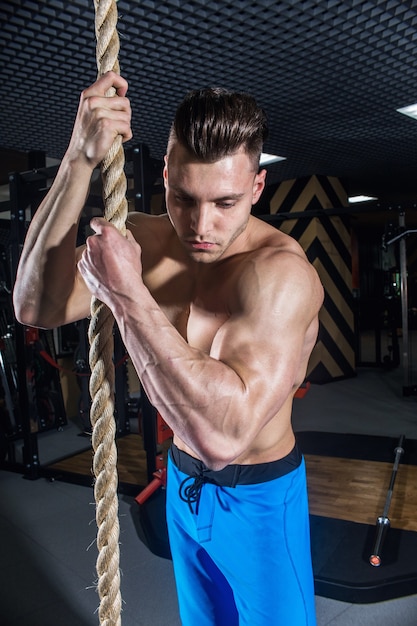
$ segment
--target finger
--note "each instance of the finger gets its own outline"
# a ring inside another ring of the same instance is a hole
[[[90,113],[96,122],[100,122],[103,126],[103,130],[110,130],[115,136],[119,134],[126,140],[130,139],[132,137],[131,122],[131,115],[129,103],[127,100],[127,104],[122,103],[123,106],[118,107],[116,102],[116,108],[106,102],[114,98],[101,98],[93,97],[87,100]]]
[[[111,71],[104,73],[104,75],[98,79],[103,80],[105,89],[105,93],[111,86],[115,89],[118,96],[125,97],[128,90],[128,82],[121,75]]]
[[[113,227],[105,218],[99,217],[94,217],[90,222],[90,226],[95,233],[96,234],[100,235],[107,226],[109,226]]]
[[[77,266],[78,270],[83,277],[85,277],[84,276],[86,272],[86,262],[85,257],[86,251],[84,251],[83,254],[77,263]]]
[[[96,95],[104,97],[110,88],[114,87],[118,96],[124,97],[126,95],[128,88],[128,82],[120,75],[110,71],[101,76],[95,83],[83,91],[83,96],[86,98]]]
[[[136,240],[132,233],[128,228],[126,231],[126,237],[128,241],[135,242],[136,244]]]
[[[131,120],[131,109],[129,100],[125,97],[116,96],[112,97],[99,96],[95,95],[91,95],[84,100],[83,107],[96,122],[100,121],[103,125],[103,129],[111,132],[114,138],[118,135],[122,135],[123,141],[127,141],[132,138],[132,132],[130,124]]]
[[[87,106],[90,111],[95,111],[98,115],[102,110],[102,114],[112,116],[116,118],[119,116],[130,120],[131,110],[129,98],[116,96],[112,97],[100,96],[96,94],[88,97],[84,97],[85,106]]]

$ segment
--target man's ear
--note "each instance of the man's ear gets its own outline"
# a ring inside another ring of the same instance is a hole
[[[254,181],[253,190],[253,197],[252,204],[256,204],[260,197],[265,187],[266,181],[266,170],[262,168],[255,177]]]
[[[163,180],[165,189],[167,187],[168,171],[167,172],[168,164],[168,158],[166,154],[164,157]]]

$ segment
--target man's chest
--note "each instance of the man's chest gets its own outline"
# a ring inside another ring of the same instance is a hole
[[[197,277],[185,268],[167,263],[145,276],[145,282],[156,301],[172,324],[190,345],[209,353],[214,338],[218,330],[230,316],[230,291],[227,277],[219,272],[209,271]]]

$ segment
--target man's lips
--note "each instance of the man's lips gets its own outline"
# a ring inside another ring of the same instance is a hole
[[[216,245],[215,244],[211,242],[205,241],[187,240],[186,242],[188,246],[195,250],[208,250],[214,247]]]

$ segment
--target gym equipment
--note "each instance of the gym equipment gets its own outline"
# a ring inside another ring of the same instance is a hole
[[[60,428],[62,418],[66,417],[55,407],[62,402],[55,394],[61,395],[59,370],[63,369],[56,361],[56,352],[60,356],[74,356],[74,372],[80,387],[80,417],[86,432],[91,429],[89,414],[90,405],[87,328],[88,320],[52,331],[40,331],[40,341],[27,346],[28,335],[26,327],[19,324],[15,319],[11,299],[15,275],[28,225],[48,190],[57,172],[58,165],[46,166],[44,154],[37,151],[29,164],[34,169],[23,172],[12,172],[9,176],[10,201],[1,201],[0,212],[10,212],[11,219],[0,219],[0,349],[4,367],[0,367],[0,407],[1,467],[20,472],[27,478],[35,479],[41,476],[64,479],[49,465],[45,465],[39,455],[38,441],[44,430]],[[162,189],[156,183],[162,164],[159,160],[147,156],[149,151],[142,143],[126,149],[126,170],[130,181],[127,196],[132,207],[136,207],[138,198],[145,201],[136,208],[150,214],[150,193],[144,193],[144,181],[141,173],[146,172],[148,184],[152,183],[153,192],[160,194]],[[130,396],[127,367],[125,361],[127,355],[117,332],[115,332],[115,405],[117,437],[130,434],[130,418],[138,415],[140,399]],[[93,186],[87,199],[77,235],[77,245],[82,245],[88,233],[87,229],[92,216],[103,212],[103,199]],[[44,370],[49,370],[53,404],[48,403],[49,392],[45,387],[41,394],[38,383],[45,377],[34,376],[32,372],[35,365],[38,376]],[[147,444],[143,437],[150,463],[149,476],[156,470],[154,463],[156,452],[152,437]],[[83,482],[80,475],[69,470],[65,473],[65,480],[77,483]],[[41,400],[41,419],[36,415],[36,404],[32,397],[33,389]],[[155,416],[149,415],[149,431],[153,429]],[[20,449],[24,454],[24,462],[20,462]],[[54,409],[57,421],[50,420]],[[51,355],[52,360],[48,362],[47,353]],[[13,403],[13,414],[10,400],[10,395]],[[66,337],[70,334],[70,345]],[[92,477],[89,470],[88,481]]]
[[[93,468],[95,479],[94,490],[96,505],[97,539],[98,554],[96,566],[98,578],[98,593],[100,598],[99,615],[100,623],[109,626],[121,624],[121,603],[119,559],[119,531],[117,486],[118,482],[117,466],[116,427],[114,416],[114,398],[115,374],[112,362],[114,350],[113,332],[114,320],[112,312],[93,296],[91,302],[91,317],[88,334],[90,343],[89,361],[91,370],[90,389],[92,400],[90,415],[92,427],[92,443],[94,451]],[[104,217],[116,226],[121,233],[125,235],[128,206],[126,195],[127,181],[124,171],[125,159],[121,135],[118,135],[100,165],[103,187]],[[120,72],[118,59],[119,47],[119,38],[117,30],[118,11],[116,0],[94,0],[95,14],[96,52],[98,77],[109,71]],[[115,92],[111,90],[105,95],[112,97]]]
[[[390,512],[391,525],[383,547],[383,566],[371,567],[369,557],[373,552],[375,537],[375,521],[382,511],[393,465],[393,450],[397,447],[399,437],[345,433],[298,431],[296,437],[306,459],[308,488],[309,492],[313,566],[316,594],[349,603],[367,604],[416,594],[417,585],[417,570],[415,564],[415,555],[417,551],[417,522],[415,514],[417,499],[417,440],[408,438],[405,445],[405,451],[397,477]]]
[[[372,554],[369,558],[370,564],[375,567],[379,567],[381,564],[381,553],[386,534],[390,526],[390,522],[388,515],[390,507],[396,478],[401,457],[404,453],[404,447],[405,435],[402,435],[399,440],[398,444],[394,451],[395,455],[395,459],[384,508],[382,515],[378,517],[376,525],[377,529],[375,542]]]
[[[402,343],[403,349],[402,354],[404,375],[403,396],[417,395],[417,385],[412,384],[410,356],[410,348],[411,344],[409,335],[408,312],[408,296],[407,273],[407,266],[406,245],[405,238],[412,233],[417,233],[417,229],[406,229],[405,224],[405,214],[402,210],[399,215],[397,232],[388,238],[387,234],[383,235],[382,245],[385,250],[395,242],[399,242],[399,255],[401,282],[400,284],[401,300],[402,333],[403,339]]]
[[[32,171],[25,174],[10,173],[10,202],[1,203],[0,210],[10,211],[10,220],[0,220],[0,426],[2,445],[1,464],[9,469],[24,469],[25,478],[36,479],[39,474],[38,434],[48,430],[60,430],[67,422],[59,375],[43,356],[56,360],[53,331],[39,330],[24,326],[18,323],[14,316],[12,297],[14,278],[27,224],[26,214],[34,214],[44,194],[44,190],[49,173],[45,167],[37,171]],[[22,452],[22,464],[16,461]],[[37,162],[40,162],[40,154],[36,152]]]
[[[151,552],[163,558],[170,559],[171,557],[165,513],[166,501],[166,494],[167,466],[166,452],[173,433],[161,416],[152,406],[143,392],[142,403],[143,437],[145,450],[147,451],[147,464],[149,484],[134,498],[139,507],[138,512],[140,524],[147,545]],[[156,455],[152,455],[152,451],[156,451]]]
[[[89,417],[91,406],[91,400],[89,392],[89,381],[90,371],[88,361],[88,344],[86,326],[88,322],[84,319],[75,323],[79,336],[79,340],[77,349],[74,355],[75,370],[80,391],[80,395],[78,405],[78,412],[83,430],[81,434],[91,436],[92,429]]]
[[[165,441],[171,440],[173,433],[165,422],[160,414],[153,409],[150,404],[148,410],[153,410],[156,414],[156,433],[154,428],[154,435],[156,435],[156,441],[152,440],[149,442],[154,450],[157,446],[157,453],[153,464],[148,463],[148,477],[151,479],[149,484],[134,498],[139,505],[143,505],[154,492],[160,487],[166,487],[166,460],[161,450],[161,447]],[[149,420],[149,419],[144,422],[144,439],[145,449],[150,434],[145,435],[151,423],[155,423],[155,419]],[[149,477],[149,472],[153,473]],[[142,401],[142,407],[145,405]],[[149,461],[150,455],[147,456]],[[156,471],[152,471],[154,467]]]

